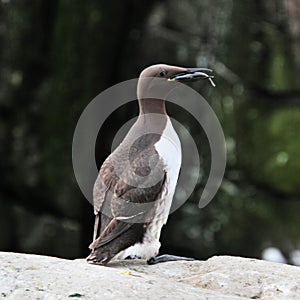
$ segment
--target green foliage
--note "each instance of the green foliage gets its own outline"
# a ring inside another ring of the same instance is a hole
[[[247,136],[241,136],[241,141],[244,145],[243,151],[247,151],[247,155],[241,154],[241,163],[247,166],[253,180],[268,185],[271,189],[285,194],[296,195],[300,192],[300,180],[297,175],[300,171],[300,161],[299,157],[300,149],[300,138],[298,133],[298,129],[300,125],[300,111],[297,107],[293,108],[287,108],[283,107],[270,110],[264,113],[259,113],[253,118],[248,118],[249,123]],[[239,112],[245,116],[250,109],[248,106]]]

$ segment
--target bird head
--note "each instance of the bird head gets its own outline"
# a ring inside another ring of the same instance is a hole
[[[143,70],[140,75],[139,78],[137,90],[138,97],[139,99],[148,98],[165,99],[171,90],[175,88],[178,82],[182,82],[193,81],[201,79],[208,79],[214,87],[215,86],[212,80],[213,76],[211,74],[212,70],[205,68],[189,68],[174,66],[163,64],[157,64],[149,67]]]

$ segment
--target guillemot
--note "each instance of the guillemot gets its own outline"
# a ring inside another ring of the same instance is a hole
[[[203,79],[209,79],[213,85],[211,70],[204,68],[185,68],[161,64],[157,64],[144,69],[140,75],[137,88],[137,92],[139,108],[139,116],[121,143],[107,158],[101,167],[94,186],[93,195],[93,200],[95,219],[93,241],[90,245],[91,252],[86,261],[92,263],[106,264],[113,258],[123,259],[129,257],[145,258],[149,264],[172,260],[184,259],[189,260],[189,258],[165,255],[157,257],[160,246],[159,238],[162,226],[166,224],[176,186],[181,165],[181,143],[166,111],[165,100],[167,96],[176,86],[176,82]]]

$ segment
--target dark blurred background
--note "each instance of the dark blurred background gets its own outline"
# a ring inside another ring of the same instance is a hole
[[[294,255],[300,247],[300,83],[300,0],[215,0],[159,0],[102,1],[98,0],[0,0],[0,250],[44,254],[70,258],[87,256],[91,240],[94,217],[92,208],[77,186],[72,167],[72,137],[78,119],[85,106],[100,92],[118,82],[137,77],[142,69],[152,64],[161,62],[175,65],[195,67],[209,67],[214,70],[217,87],[213,89],[208,83],[196,83],[191,86],[203,94],[215,111],[225,132],[228,158],[226,172],[221,188],[212,202],[203,209],[198,209],[198,201],[208,175],[210,166],[210,152],[207,140],[197,122],[185,110],[168,104],[169,114],[186,126],[194,138],[201,154],[201,180],[190,199],[181,208],[171,215],[162,233],[162,253],[173,253],[204,259],[213,255],[224,254],[261,257],[263,249],[275,247],[281,250],[287,262],[293,262]],[[96,155],[99,165],[109,153],[114,133],[128,120],[137,114],[137,107],[135,102],[116,111],[105,125],[110,130],[100,130]]]

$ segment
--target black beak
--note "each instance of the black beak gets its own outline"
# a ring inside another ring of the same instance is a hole
[[[215,87],[216,86],[212,79],[214,77],[212,74],[213,71],[211,69],[203,68],[187,68],[185,72],[180,73],[173,76],[168,79],[170,81],[181,81],[179,82],[193,81],[201,79],[208,79],[212,85],[213,86]]]

